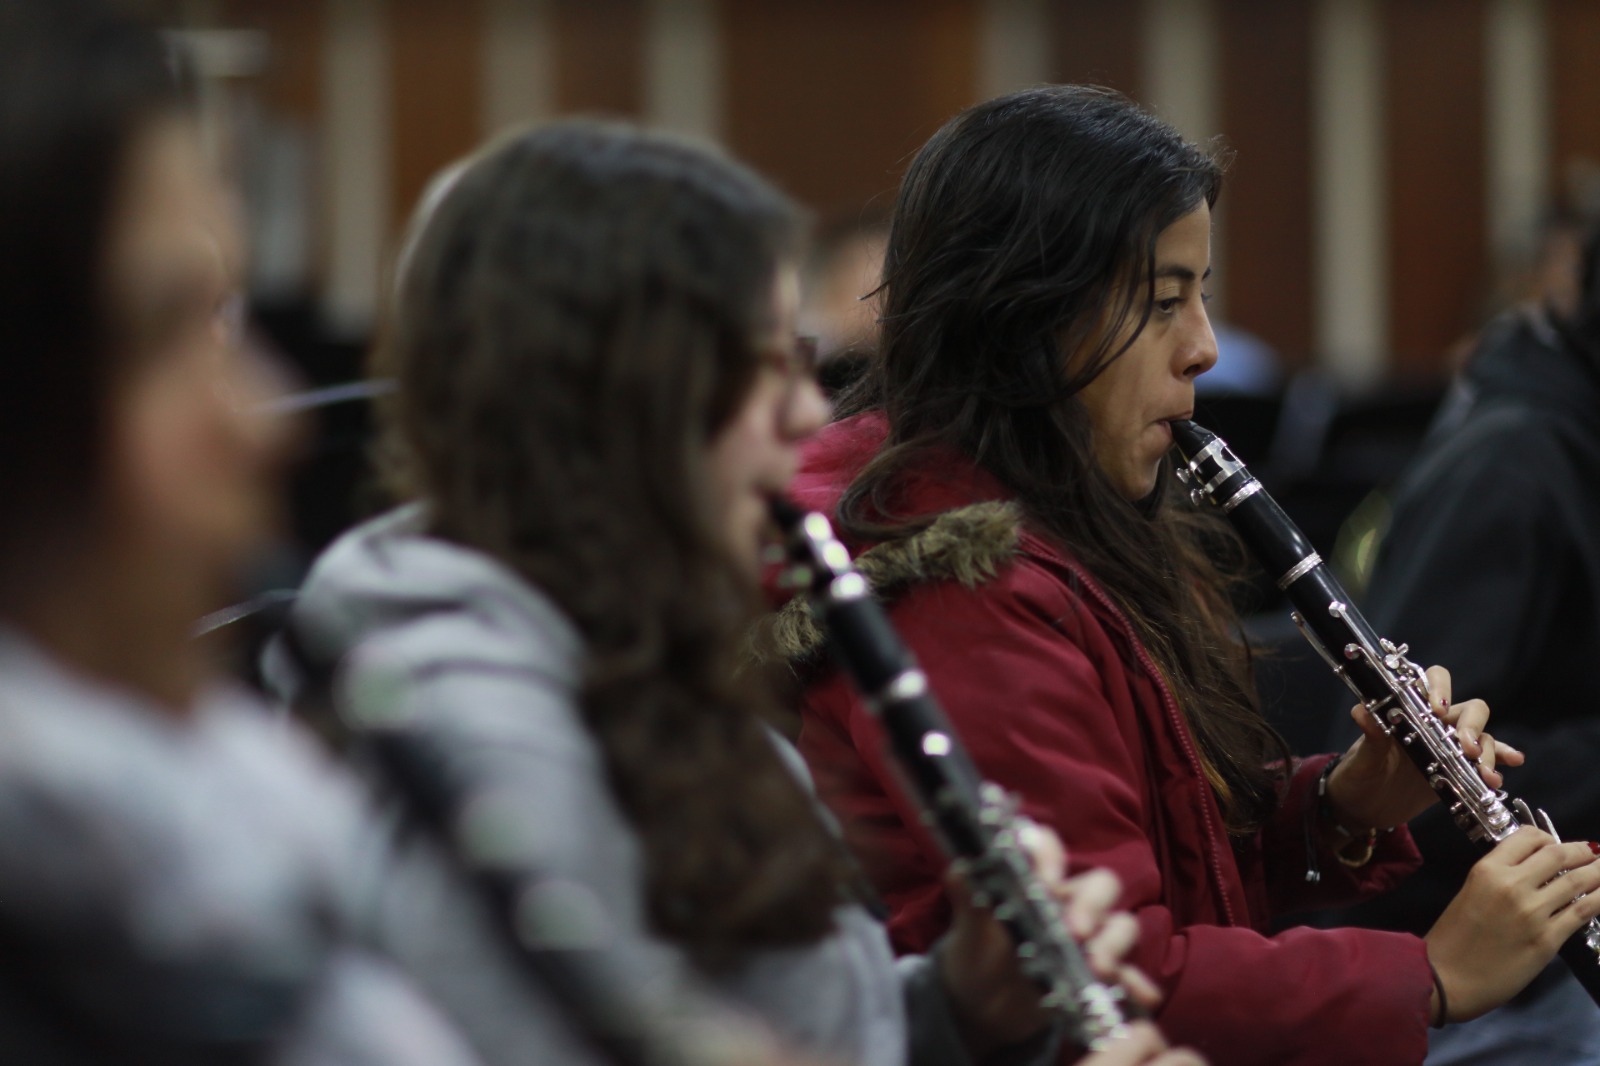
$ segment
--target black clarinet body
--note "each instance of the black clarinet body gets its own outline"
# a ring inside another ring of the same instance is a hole
[[[1524,825],[1534,825],[1560,839],[1546,814],[1485,785],[1475,765],[1464,756],[1454,730],[1435,715],[1424,670],[1408,658],[1408,647],[1377,635],[1301,531],[1220,437],[1191,422],[1171,422],[1175,444],[1186,460],[1176,471],[1196,503],[1215,505],[1230,521],[1252,553],[1294,606],[1294,622],[1338,677],[1344,681],[1422,773],[1459,828],[1486,851]],[[1600,920],[1591,920],[1562,945],[1560,956],[1594,1000],[1600,1005]]]
[[[911,654],[822,514],[804,512],[784,500],[773,504],[774,517],[784,533],[789,560],[800,573],[812,612],[825,632],[832,652],[880,723],[900,776],[923,815],[973,890],[976,902],[991,909],[1013,937],[1023,971],[1041,988],[1043,1005],[1065,1020],[1074,1041],[1093,1051],[1125,1033],[1128,1021],[1144,1014],[1119,988],[1100,981],[1089,968],[1081,948],[1062,922],[1058,903],[1037,876],[1020,836],[1024,825],[1009,794],[981,776]]]

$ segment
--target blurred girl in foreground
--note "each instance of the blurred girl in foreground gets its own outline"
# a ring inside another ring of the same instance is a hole
[[[270,1062],[314,1066],[470,1063],[467,1051],[393,967],[353,946],[348,874],[365,841],[354,791],[246,695],[219,684],[192,634],[197,619],[235,594],[235,579],[272,528],[284,431],[246,412],[265,395],[263,376],[234,346],[229,311],[236,298],[240,248],[224,195],[204,158],[168,53],[146,28],[77,0],[12,0],[0,11],[0,652],[0,1062],[49,1064]]]

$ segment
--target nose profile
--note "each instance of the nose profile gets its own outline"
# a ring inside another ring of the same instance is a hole
[[[827,424],[831,415],[831,405],[815,378],[809,373],[800,376],[793,382],[788,402],[784,409],[781,430],[792,441],[802,440],[810,436]]]
[[[1181,371],[1184,376],[1192,380],[1216,366],[1219,356],[1215,335],[1203,306],[1198,309],[1197,321],[1181,353]]]

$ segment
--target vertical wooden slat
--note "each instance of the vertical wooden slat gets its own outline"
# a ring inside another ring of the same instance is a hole
[[[486,135],[495,134],[510,126],[548,118],[555,111],[555,48],[550,0],[480,0],[484,5],[480,55],[482,104],[479,129]]]
[[[1067,0],[1056,6],[1055,46],[1058,81],[1105,85],[1138,99],[1142,93],[1141,71],[1143,12],[1143,0]]]
[[[1218,67],[1220,58],[1218,0],[1144,0],[1139,100],[1191,141],[1205,141],[1217,135],[1220,108]]]
[[[256,133],[280,133],[291,138],[290,151],[298,150],[303,171],[295,172],[298,210],[292,218],[265,222],[275,231],[264,240],[260,232],[253,233],[253,254],[263,256],[269,243],[279,241],[279,264],[294,258],[298,262],[273,279],[275,284],[294,289],[296,298],[320,284],[328,261],[325,190],[317,184],[314,165],[317,139],[325,121],[323,74],[328,23],[324,0],[294,0],[288,3],[271,0],[229,0],[224,13],[228,25],[262,32],[266,40],[267,60],[260,78],[251,86],[264,110],[265,127]],[[264,150],[282,153],[285,141],[271,141]],[[272,297],[283,298],[285,290],[271,292]],[[263,280],[258,273],[253,280],[258,284]],[[259,257],[255,269],[263,269]]]
[[[859,210],[874,196],[886,202],[910,156],[940,124],[974,100],[982,13],[976,0],[876,0],[868,5],[847,0],[822,0],[801,4],[786,0],[724,0],[720,6],[726,65],[726,139],[735,152],[824,214]]]
[[[1481,0],[1391,0],[1382,9],[1385,28],[1390,208],[1391,328],[1392,370],[1405,377],[1434,378],[1447,373],[1449,350],[1476,324],[1487,289],[1485,214],[1486,150],[1484,91],[1484,10]]]
[[[393,208],[397,224],[404,223],[430,178],[443,166],[471,150],[478,139],[481,98],[480,53],[483,12],[480,0],[456,0],[448,5],[432,0],[388,0],[391,65]]]
[[[1225,181],[1224,208],[1227,213],[1227,238],[1218,272],[1226,283],[1230,322],[1267,340],[1291,366],[1303,366],[1312,348],[1312,206],[1310,81],[1312,13],[1306,0],[1225,0],[1220,4],[1222,134],[1236,156]]]
[[[719,10],[715,0],[648,0],[646,11],[644,83],[644,115],[649,125],[715,141],[721,131],[724,96],[722,51],[718,21]]]
[[[1593,0],[1545,0],[1551,73],[1553,174],[1557,195],[1567,207],[1600,211],[1600,4]],[[1580,202],[1592,196],[1596,202]]]
[[[1318,365],[1349,386],[1370,386],[1387,374],[1389,358],[1389,226],[1384,99],[1382,0],[1313,0],[1311,85],[1313,342]]]
[[[1524,269],[1552,200],[1550,128],[1552,112],[1547,29],[1543,0],[1486,0],[1486,223],[1497,289],[1514,270]]]
[[[624,116],[637,116],[643,114],[646,13],[643,0],[555,0],[552,13],[556,45],[556,107],[562,112],[588,112]]]
[[[982,98],[989,98],[1055,79],[1055,41],[1056,5],[1049,0],[983,0],[981,7],[983,24],[976,94]]]
[[[388,13],[383,0],[322,0],[326,29],[322,51],[322,122],[318,138],[324,242],[323,312],[332,332],[351,337],[362,337],[371,329],[379,299],[379,281],[392,230],[394,197],[392,70]]]
[[[277,114],[311,125],[319,119],[321,104],[321,68],[323,37],[326,31],[321,0],[230,0],[230,23],[262,31],[267,37],[269,52],[267,68],[259,84],[263,102]]]

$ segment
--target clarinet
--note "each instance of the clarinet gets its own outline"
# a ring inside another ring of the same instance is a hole
[[[1196,504],[1207,503],[1220,509],[1295,608],[1292,618],[1304,636],[1423,774],[1456,823],[1485,852],[1524,825],[1534,825],[1560,840],[1547,814],[1484,784],[1476,766],[1464,756],[1454,729],[1436,716],[1424,670],[1408,658],[1409,647],[1378,636],[1295,524],[1221,438],[1190,421],[1172,421],[1173,442],[1186,460],[1175,469]],[[1585,989],[1600,1005],[1600,920],[1592,919],[1565,942],[1558,953]]]
[[[1120,987],[1103,984],[1090,970],[1081,948],[1063,924],[1057,902],[1038,878],[1020,838],[1023,827],[1013,798],[998,786],[982,778],[911,655],[823,514],[804,511],[780,498],[772,503],[772,516],[782,532],[796,581],[805,588],[812,613],[827,634],[829,645],[883,729],[902,780],[955,865],[969,884],[979,906],[989,907],[1013,938],[1023,972],[1041,989],[1043,1006],[1066,1022],[1070,1036],[1082,1047],[1096,1051],[1126,1034],[1128,1020],[1145,1015]]]

